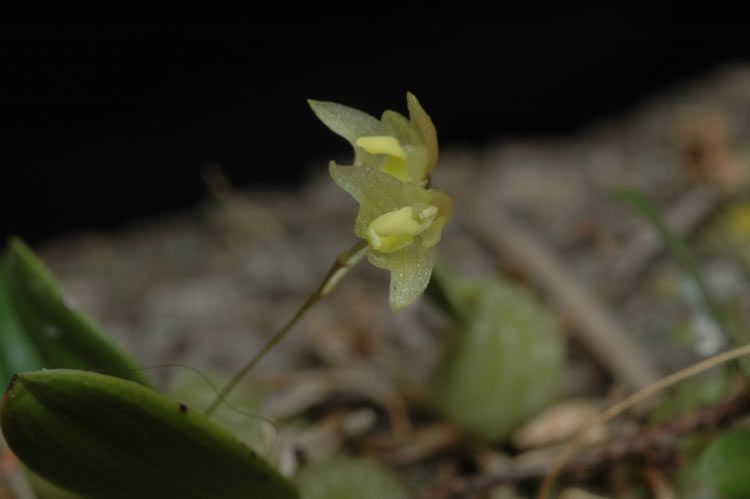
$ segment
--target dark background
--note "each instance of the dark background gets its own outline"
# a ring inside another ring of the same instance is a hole
[[[442,144],[461,143],[479,146],[496,137],[568,133],[623,110],[674,85],[750,55],[746,29],[724,25],[673,26],[572,17],[531,24],[509,16],[493,23],[453,22],[421,26],[373,20],[330,20],[303,25],[185,26],[3,26],[0,36],[1,164],[0,238],[16,233],[36,243],[73,230],[111,230],[192,205],[206,197],[201,171],[209,164],[220,164],[234,184],[297,184],[305,180],[310,164],[324,169],[329,158],[349,159],[348,146],[318,123],[304,102],[307,97],[337,101],[377,114],[387,108],[405,111],[404,91],[413,90],[436,122]]]

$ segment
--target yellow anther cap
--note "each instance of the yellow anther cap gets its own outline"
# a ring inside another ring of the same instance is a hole
[[[396,138],[391,136],[370,136],[366,137],[361,137],[356,140],[355,144],[371,154],[383,154],[396,157],[402,159],[406,159],[406,152]]]

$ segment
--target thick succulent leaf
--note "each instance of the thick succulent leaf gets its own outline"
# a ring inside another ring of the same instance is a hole
[[[700,474],[703,483],[718,493],[720,499],[747,499],[750,495],[750,480],[748,476],[750,469],[750,430],[736,430],[724,434],[714,440],[701,459]]]
[[[69,307],[64,298],[62,292],[45,266],[24,243],[17,239],[10,242],[8,267],[9,277],[9,292],[13,309],[27,337],[31,339],[45,366],[51,368],[62,367],[66,368],[101,369],[117,376],[144,384],[149,383],[133,359],[123,352],[87,317]]]
[[[400,208],[408,204],[404,198],[402,182],[391,176],[373,168],[366,166],[358,167],[344,166],[331,162],[329,169],[330,174],[334,181],[347,192],[359,203],[360,209],[355,224],[355,232],[358,237],[365,238],[368,225],[376,218],[384,213]]]
[[[91,499],[75,493],[71,492],[56,485],[43,478],[37,474],[27,469],[25,471],[25,475],[30,485],[34,492],[37,499]]]
[[[437,132],[431,119],[427,113],[426,113],[417,99],[412,93],[407,93],[407,104],[411,120],[420,132],[422,137],[423,142],[426,148],[428,160],[428,174],[431,172],[438,160],[438,147]]]
[[[374,164],[380,161],[355,144],[357,138],[365,136],[379,136],[384,135],[384,129],[379,120],[359,110],[343,105],[326,101],[318,101],[310,99],[308,103],[318,118],[331,130],[338,135],[344,138],[351,144],[355,151],[355,164]]]
[[[408,499],[409,495],[393,474],[389,473],[376,464],[368,461],[339,457],[310,465],[302,469],[295,479],[300,491],[301,499]]]
[[[546,310],[525,290],[503,281],[460,278],[439,266],[433,281],[443,304],[457,320],[458,333],[437,370],[432,387],[433,402],[441,411],[471,433],[491,441],[503,440],[519,425],[554,401],[560,393],[565,357],[561,333],[553,315]]]
[[[268,429],[270,423],[262,417],[260,410],[261,393],[254,391],[248,387],[230,393],[211,415],[211,420],[228,430],[245,444],[257,452],[263,453],[269,450],[264,429]],[[208,372],[200,375],[190,369],[177,369],[171,377],[167,395],[171,399],[178,400],[192,408],[202,411],[210,406],[216,398],[217,393],[215,386],[226,386],[230,379],[222,374]],[[207,375],[214,383],[210,383],[202,375]]]
[[[388,254],[370,250],[368,257],[369,261],[376,266],[390,271],[390,304],[393,311],[398,311],[414,302],[424,291],[429,283],[436,259],[436,248],[424,248],[419,241],[406,248]]]
[[[0,375],[3,382],[7,382],[14,373],[42,368],[44,365],[31,339],[27,336],[17,318],[10,299],[7,258],[0,258]]]
[[[8,386],[0,413],[0,424],[9,447],[33,471],[48,480],[74,492],[95,498],[122,499],[156,499],[176,497],[190,499],[294,499],[298,497],[293,485],[278,474],[249,448],[201,414],[150,389],[133,382],[86,371],[66,370],[46,370],[21,374]]]

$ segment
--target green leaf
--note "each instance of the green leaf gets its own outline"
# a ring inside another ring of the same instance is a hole
[[[31,470],[54,483],[77,493],[96,498],[121,499],[152,499],[174,497],[189,499],[294,499],[298,497],[293,485],[278,474],[249,448],[204,416],[137,383],[91,372],[72,370],[44,370],[18,375],[8,386],[0,414],[0,425],[9,447]]]
[[[684,271],[693,282],[698,291],[702,306],[716,325],[732,340],[735,345],[743,345],[750,342],[750,332],[745,323],[738,319],[737,314],[733,314],[730,306],[721,303],[711,292],[704,279],[698,262],[685,241],[671,230],[657,208],[650,199],[638,191],[623,189],[614,192],[614,197],[633,208],[653,226],[669,252],[677,261]],[[742,358],[737,363],[746,377],[750,379],[750,359]]]
[[[3,382],[7,382],[14,373],[43,368],[43,363],[38,354],[34,345],[25,333],[18,321],[12,306],[9,290],[8,269],[8,263],[7,258],[3,256],[0,260],[0,375]]]
[[[719,305],[711,293],[704,280],[699,266],[694,256],[683,239],[671,230],[653,202],[645,195],[635,190],[621,189],[614,192],[615,198],[631,207],[652,225],[668,250],[694,282],[699,291],[701,299],[706,310],[711,316],[719,327],[725,328],[724,314]]]
[[[229,431],[247,445],[257,452],[262,453],[269,450],[264,437],[264,427],[273,424],[261,416],[260,409],[262,393],[251,387],[244,387],[229,394],[210,416],[210,419]],[[219,386],[225,386],[228,381],[221,373],[207,373],[199,374],[189,369],[177,369],[170,380],[167,396],[172,399],[178,400],[196,410],[204,412],[216,398],[217,392],[215,386],[206,379],[205,375]]]
[[[86,499],[85,497],[66,490],[59,487],[38,475],[27,469],[24,471],[27,479],[38,499]]]
[[[33,343],[45,366],[49,368],[72,368],[105,370],[113,375],[148,385],[148,381],[136,362],[118,348],[92,320],[71,308],[66,303],[62,292],[49,271],[41,261],[22,241],[15,239],[10,242],[8,267],[9,279],[9,292],[13,309],[26,335]]]
[[[301,499],[409,499],[408,493],[394,476],[376,464],[368,461],[342,457],[338,457],[310,465],[302,469],[295,479],[300,491]]]
[[[750,430],[738,430],[725,433],[714,440],[703,456],[700,466],[700,474],[702,481],[717,492],[722,499],[747,499],[750,495]]]
[[[707,432],[700,432],[687,433],[677,440],[677,451],[680,457],[680,465],[673,475],[672,480],[677,496],[681,499],[719,499],[718,495],[701,480],[701,458],[715,437]]]
[[[432,399],[437,408],[469,432],[491,441],[503,440],[519,425],[554,401],[559,395],[564,374],[565,356],[561,332],[552,314],[544,308],[525,290],[510,283],[498,280],[459,278],[438,265],[433,278],[434,286],[439,288],[438,295],[456,321],[457,333],[444,359],[436,371],[432,387]]]
[[[699,375],[684,381],[672,389],[652,412],[649,419],[651,423],[663,423],[681,415],[692,413],[700,408],[715,404],[726,398],[732,387],[730,375],[725,366],[719,366]]]

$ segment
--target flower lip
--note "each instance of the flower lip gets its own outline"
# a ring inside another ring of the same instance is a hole
[[[399,250],[414,243],[414,238],[427,230],[432,224],[438,213],[438,207],[431,205],[413,205],[400,208],[383,214],[374,219],[369,225],[366,233],[367,239],[373,249],[385,253],[391,253]]]
[[[362,148],[369,153],[374,154],[384,154],[402,159],[407,158],[407,153],[396,138],[391,136],[366,136],[358,138],[355,142],[356,145]]]

